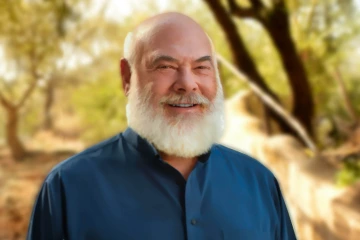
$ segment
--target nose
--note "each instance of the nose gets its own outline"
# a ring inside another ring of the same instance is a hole
[[[196,77],[192,71],[186,70],[185,69],[180,71],[179,70],[178,75],[176,81],[173,86],[175,91],[179,93],[186,93],[197,92],[198,90],[198,86],[196,81]]]

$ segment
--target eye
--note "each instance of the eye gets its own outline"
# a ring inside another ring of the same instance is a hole
[[[208,68],[210,67],[205,66],[199,66],[194,69],[206,70],[211,68]]]
[[[156,68],[160,69],[175,69],[175,67],[170,65],[161,65]]]

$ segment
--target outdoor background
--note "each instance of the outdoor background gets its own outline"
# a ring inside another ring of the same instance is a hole
[[[54,165],[81,150],[91,145],[118,133],[126,128],[125,97],[122,91],[119,73],[119,60],[122,55],[124,37],[141,21],[160,12],[175,11],[185,13],[198,21],[213,40],[217,52],[245,76],[238,77],[225,62],[220,62],[219,67],[226,98],[245,101],[253,88],[247,81],[261,88],[261,93],[255,90],[255,95],[264,97],[264,93],[283,106],[285,113],[285,118],[270,106],[264,107],[259,100],[258,106],[264,108],[263,114],[256,114],[257,106],[252,113],[252,118],[260,118],[262,125],[261,129],[267,137],[287,134],[300,144],[295,147],[310,159],[312,163],[328,162],[333,170],[327,179],[327,187],[338,193],[343,193],[342,198],[360,200],[357,181],[360,176],[360,0],[352,0],[160,0],[0,0],[0,240],[24,239],[33,203],[43,180]],[[321,239],[350,239],[354,236],[353,229],[360,228],[359,207],[349,202],[345,210],[338,210],[331,224],[327,223],[326,214],[308,217],[306,228],[297,223],[295,212],[292,216],[297,231],[312,237],[298,238],[302,240]],[[289,208],[295,208],[290,198],[299,198],[308,194],[312,201],[326,202],[327,196],[305,189],[293,194],[285,189],[289,178],[278,174]],[[248,140],[254,135],[247,127],[248,131],[240,132],[238,140],[239,150],[242,146],[245,133]],[[229,116],[241,117],[242,112],[231,104]],[[320,168],[309,176],[313,185],[321,182],[314,177],[324,171]],[[291,125],[294,119],[302,126],[296,130]],[[272,170],[271,160],[265,163]],[[340,224],[351,221],[345,228]],[[237,141],[236,136],[232,136],[232,143]],[[291,159],[280,159],[284,163]],[[238,129],[233,123],[231,129]],[[292,174],[301,174],[300,170]]]

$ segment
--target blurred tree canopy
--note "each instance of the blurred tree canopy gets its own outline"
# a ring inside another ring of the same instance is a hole
[[[277,96],[267,85],[263,77],[258,70],[254,61],[246,47],[243,39],[231,15],[244,19],[248,18],[253,19],[260,23],[268,33],[271,40],[280,56],[281,62],[289,81],[293,97],[293,114],[303,125],[310,135],[312,132],[313,100],[306,72],[302,63],[297,53],[295,45],[290,33],[291,31],[289,24],[288,11],[284,1],[273,1],[271,7],[267,6],[260,0],[254,0],[250,1],[250,7],[243,7],[233,0],[227,1],[228,9],[219,1],[215,1],[207,0],[206,2],[225,33],[232,50],[233,56],[236,66],[240,69],[255,82],[258,86],[275,99],[278,100]],[[286,122],[282,119],[271,109],[267,107],[267,112],[276,119],[282,129],[286,132],[291,133],[291,129]]]
[[[112,1],[104,1],[104,5],[94,9],[95,2],[86,0],[58,0],[18,1],[0,0],[0,7],[0,98],[1,102],[0,117],[0,138],[4,138],[15,156],[21,159],[26,152],[24,140],[45,129],[66,135],[80,138],[88,143],[94,143],[126,128],[125,106],[126,99],[122,92],[119,74],[119,60],[122,55],[123,40],[128,32],[143,19],[164,11],[177,11],[189,15],[201,24],[212,39],[216,49],[222,56],[233,61],[234,65],[249,76],[297,117],[314,137],[321,148],[336,147],[348,139],[359,118],[360,108],[359,60],[360,20],[358,16],[360,7],[355,0],[224,0],[172,1],[165,5],[158,1],[132,2],[133,11],[129,15],[107,16]],[[230,97],[247,86],[220,64],[219,68],[226,98]],[[282,125],[284,131],[294,134],[282,120],[269,110],[268,113]]]
[[[13,153],[14,157],[19,159],[25,155],[26,151],[18,136],[18,131],[19,113],[34,92],[39,81],[46,78],[51,68],[53,68],[55,61],[62,51],[59,44],[59,37],[63,34],[63,26],[70,15],[69,10],[65,7],[54,2],[3,1],[1,1],[0,12],[1,19],[0,38],[3,61],[6,68],[3,75],[0,80],[1,87],[0,98],[1,105],[5,111],[6,119],[6,140]]]
[[[92,33],[88,30],[95,31],[90,26],[96,19],[88,20],[78,12],[80,6],[85,7],[89,5],[89,1],[82,1],[78,0],[68,1],[57,0],[53,1],[13,1],[3,0],[0,7],[0,38],[2,58],[5,68],[0,79],[0,102],[5,114],[6,123],[5,132],[6,140],[15,158],[20,159],[26,155],[26,150],[18,135],[20,116],[26,105],[38,87],[42,87],[45,94],[44,122],[45,127],[49,128],[52,124],[50,113],[55,87],[58,83],[55,76],[66,69],[72,62],[66,54],[73,56],[74,51],[78,50],[77,54],[85,58],[88,53],[83,51],[87,48],[81,38],[86,38]],[[78,48],[80,44],[84,45],[82,51]]]

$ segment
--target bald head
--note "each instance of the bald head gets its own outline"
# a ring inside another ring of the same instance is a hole
[[[139,59],[141,59],[145,52],[149,51],[156,46],[154,45],[163,47],[167,45],[171,45],[173,46],[183,44],[189,46],[195,46],[197,42],[211,49],[213,48],[211,41],[200,25],[188,16],[178,13],[170,12],[157,15],[142,22],[131,32],[126,36],[124,47],[124,58],[128,60],[129,64],[132,66],[138,63]]]

